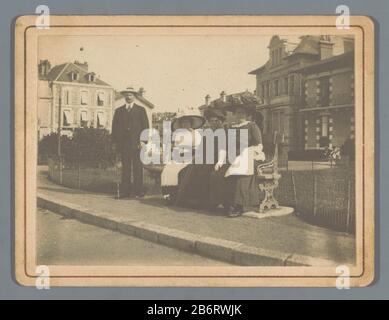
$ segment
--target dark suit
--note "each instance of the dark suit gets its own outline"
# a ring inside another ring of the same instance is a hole
[[[122,179],[120,189],[120,193],[124,195],[132,193],[136,195],[143,193],[143,165],[140,159],[140,136],[142,131],[149,128],[149,124],[147,114],[144,108],[134,103],[131,109],[127,111],[126,104],[116,109],[113,117],[112,128],[112,137],[117,149],[121,156],[122,168]],[[131,171],[133,178],[133,185],[131,182]]]

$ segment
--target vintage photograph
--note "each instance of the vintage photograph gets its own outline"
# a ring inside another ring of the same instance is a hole
[[[154,286],[308,286],[368,285],[374,277],[374,160],[374,125],[372,27],[369,19],[354,16],[348,28],[337,28],[334,17],[216,17],[212,20],[206,17],[65,17],[51,17],[49,26],[37,27],[33,17],[21,17],[16,24],[15,114],[16,124],[16,204],[16,278],[24,285],[34,285],[41,277],[48,277],[51,285]]]

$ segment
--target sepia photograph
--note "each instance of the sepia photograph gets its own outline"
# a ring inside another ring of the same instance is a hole
[[[15,175],[15,271],[18,282],[24,285],[33,285],[49,276],[51,286],[301,286],[336,287],[344,285],[367,286],[374,278],[374,101],[373,26],[366,17],[352,17],[348,28],[337,25],[336,17],[326,16],[155,17],[145,16],[51,16],[49,22],[25,15],[17,20],[15,32],[15,152],[16,156]]]

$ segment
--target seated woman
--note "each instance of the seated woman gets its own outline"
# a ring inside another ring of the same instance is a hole
[[[225,120],[225,116],[223,111],[215,108],[210,108],[204,111],[204,115],[208,123],[208,128],[213,131],[213,136],[208,137],[204,134],[202,144],[203,152],[202,163],[191,164],[182,171],[182,177],[180,180],[176,204],[182,206],[186,206],[206,209],[214,211],[219,204],[224,204],[224,174],[227,168],[227,165],[220,164],[220,170],[215,171],[215,164],[218,163],[219,154],[224,148],[220,148],[218,136],[215,131],[222,128],[224,134],[223,124]],[[207,149],[207,139],[214,139],[213,143],[210,143]],[[212,153],[211,157],[208,153]]]
[[[262,139],[260,130],[255,122],[249,120],[255,118],[255,107],[243,104],[231,108],[237,120],[237,122],[229,127],[236,130],[236,159],[228,159],[231,163],[228,168],[225,174],[226,180],[226,187],[225,200],[229,206],[229,216],[234,217],[239,216],[248,209],[259,205],[260,201],[260,195],[258,185],[256,181],[255,166],[256,161],[265,161],[265,156],[262,151]],[[242,129],[247,129],[247,140],[244,137]]]
[[[165,199],[170,203],[175,203],[176,201],[178,186],[182,176],[182,172],[192,161],[195,149],[201,144],[201,134],[196,129],[202,127],[205,121],[203,117],[195,115],[185,115],[175,119],[172,123],[173,138],[172,161],[171,163],[165,165],[161,174],[161,181],[162,193]]]

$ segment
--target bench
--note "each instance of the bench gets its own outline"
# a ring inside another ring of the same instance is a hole
[[[275,143],[274,154],[271,160],[265,163],[259,164],[256,169],[257,174],[257,178],[259,185],[259,189],[265,193],[265,196],[259,207],[259,212],[264,213],[269,210],[279,208],[279,204],[274,195],[274,191],[278,186],[279,180],[281,176],[278,169],[278,143]],[[156,185],[161,184],[161,173],[163,169],[164,165],[145,165],[143,168],[149,172]]]
[[[265,196],[259,207],[259,212],[263,213],[269,210],[279,208],[278,202],[274,196],[274,191],[278,186],[278,182],[281,177],[281,175],[278,170],[278,143],[275,143],[274,154],[272,159],[268,162],[259,164],[256,169],[257,169],[257,177],[259,185],[259,189],[265,192]]]

